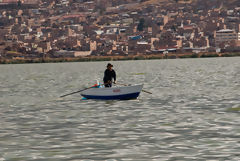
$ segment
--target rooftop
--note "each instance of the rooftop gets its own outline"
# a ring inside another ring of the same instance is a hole
[[[230,33],[234,32],[234,30],[228,29],[223,29],[216,32],[219,33]]]

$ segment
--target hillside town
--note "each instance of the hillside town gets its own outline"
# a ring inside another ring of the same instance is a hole
[[[240,0],[215,0],[211,1],[205,0],[113,0],[0,0],[0,59],[29,59],[50,57],[50,58],[73,57],[104,56],[123,56],[134,55],[165,54],[172,53],[176,54],[210,52],[218,53],[229,52],[240,52]]]

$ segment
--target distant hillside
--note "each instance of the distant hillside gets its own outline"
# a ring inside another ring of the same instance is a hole
[[[222,8],[226,8],[224,7],[231,8],[240,7],[240,1],[238,0],[210,0],[212,1],[206,0],[193,0],[195,1],[194,3],[198,6],[207,7],[207,8],[211,7]]]
[[[240,7],[240,0],[144,0],[146,1],[141,1],[143,2],[139,4],[142,6],[147,5],[151,5],[163,3],[173,3],[186,4],[190,4],[198,6],[200,8],[213,8],[230,7]]]
[[[35,4],[39,3],[39,0],[20,0],[20,2],[23,4]],[[15,4],[19,3],[19,1],[19,0],[0,0],[0,4],[4,3],[5,4],[12,4],[17,3]]]
[[[116,6],[124,4],[138,4],[133,7],[132,6],[129,8],[137,8],[142,7],[147,5],[166,4],[172,4],[176,3],[181,4],[188,4],[193,5],[197,7],[204,8],[208,8],[227,7],[240,7],[240,0],[99,0],[95,0],[95,2],[100,2],[102,1],[103,4],[107,2],[106,1],[110,2],[113,6]],[[86,1],[88,0],[84,0]]]

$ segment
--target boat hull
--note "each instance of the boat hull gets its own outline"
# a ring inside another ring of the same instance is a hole
[[[93,99],[110,100],[121,100],[136,99],[139,95],[143,87],[143,85],[136,85],[134,86],[119,87],[107,88],[92,88],[82,92],[81,95],[86,98],[89,99]]]

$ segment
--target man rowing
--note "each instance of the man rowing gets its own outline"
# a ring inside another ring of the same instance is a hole
[[[113,65],[109,63],[107,64],[107,68],[104,73],[104,77],[103,80],[105,87],[112,87],[112,80],[114,80],[113,84],[114,83],[115,85],[116,81],[116,74],[114,70],[112,69]]]

